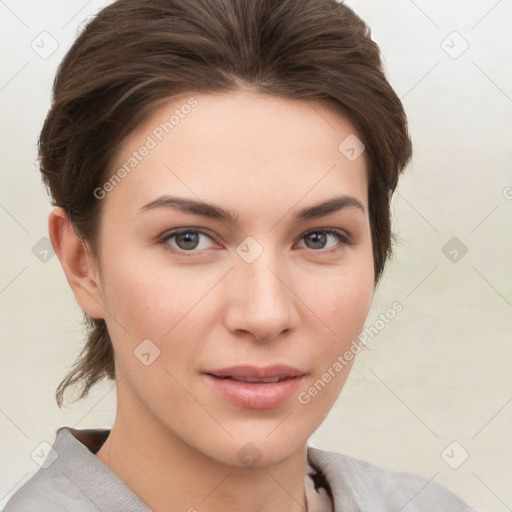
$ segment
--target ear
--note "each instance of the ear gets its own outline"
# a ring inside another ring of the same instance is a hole
[[[103,304],[102,291],[97,263],[83,241],[78,238],[70,223],[69,219],[65,211],[59,207],[53,207],[49,215],[48,223],[50,239],[54,250],[59,259],[67,279],[78,303],[84,312],[94,318],[105,318]]]

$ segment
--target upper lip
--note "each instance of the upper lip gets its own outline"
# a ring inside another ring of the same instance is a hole
[[[276,365],[264,367],[258,367],[247,365],[241,365],[215,370],[211,370],[203,372],[218,377],[232,377],[239,378],[243,377],[264,379],[268,378],[283,377],[291,377],[302,376],[306,373],[299,369],[285,365]]]

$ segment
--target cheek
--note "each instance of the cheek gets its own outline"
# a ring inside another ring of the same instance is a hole
[[[336,332],[340,334],[344,333],[353,335],[357,335],[362,329],[372,302],[374,288],[372,279],[368,279],[366,275],[355,276],[340,283],[339,288],[335,293],[335,297],[332,303],[337,305],[329,310],[330,318]],[[344,334],[343,338],[347,337]]]
[[[314,347],[311,351],[311,360],[314,371],[297,397],[298,404],[308,411],[313,422],[320,423],[326,417],[340,393],[349,375],[360,349],[358,338],[363,329],[373,296],[373,272],[365,270],[362,264],[360,273],[353,268],[337,278],[332,279],[322,292],[318,291],[314,298],[314,304],[311,308],[319,320],[312,320],[311,324],[310,338],[315,340]]]
[[[361,257],[356,264],[347,266],[338,273],[323,281],[321,286],[313,279],[306,281],[303,286],[303,296],[307,296],[307,288],[315,292],[309,294],[310,299],[307,303],[313,313],[311,318],[309,338],[323,341],[315,343],[312,354],[316,364],[317,376],[331,368],[338,359],[350,350],[357,353],[358,337],[362,331],[372,302],[374,290],[373,271],[373,262],[371,256]],[[352,353],[348,355],[352,360],[343,362],[343,370],[339,372],[332,370],[338,376],[329,387],[333,395],[340,391],[353,363]]]
[[[201,270],[197,267],[173,267],[152,262],[132,250],[129,257],[105,258],[103,265],[103,279],[105,304],[112,317],[108,323],[113,343],[120,349],[117,353],[120,358],[123,352],[130,353],[143,339],[151,339],[161,350],[164,357],[164,349],[177,337],[181,340],[186,336],[188,349],[205,334],[200,331],[214,312],[206,306],[211,303],[212,289],[225,271],[223,268]],[[180,350],[183,343],[173,347],[173,354]],[[125,350],[128,343],[132,350]]]
[[[349,266],[327,276],[321,280],[316,280],[312,278],[303,281],[303,289],[302,296],[309,297],[308,304],[325,326],[339,341],[346,340],[348,334],[357,335],[363,327],[373,298],[374,289],[373,272],[373,263],[370,259],[362,258],[358,264]]]

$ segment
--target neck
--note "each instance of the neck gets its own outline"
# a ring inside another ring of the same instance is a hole
[[[269,511],[304,512],[307,508],[305,499],[304,476],[307,452],[305,446],[283,462],[266,466],[242,467],[229,465],[214,459],[186,444],[143,407],[118,397],[117,415],[109,436],[96,455],[104,463],[150,508],[159,512],[181,511],[192,512],[264,512]]]

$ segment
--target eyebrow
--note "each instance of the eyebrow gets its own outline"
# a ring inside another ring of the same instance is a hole
[[[217,220],[223,221],[231,225],[236,225],[238,222],[238,215],[231,211],[223,209],[215,205],[192,199],[188,199],[174,196],[164,195],[144,205],[138,213],[161,208],[166,208],[178,210],[184,213],[193,214]],[[297,212],[292,219],[295,221],[303,221],[315,219],[346,209],[355,208],[365,214],[365,208],[359,200],[352,196],[342,195],[303,209]]]

